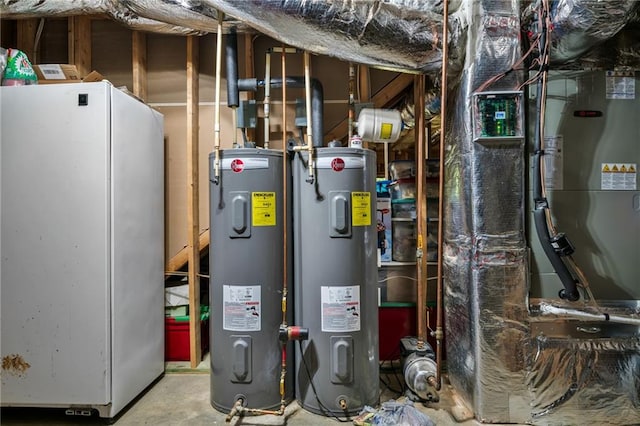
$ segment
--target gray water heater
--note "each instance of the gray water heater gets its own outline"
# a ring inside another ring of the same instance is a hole
[[[376,166],[374,152],[355,148],[316,148],[314,181],[309,183],[308,152],[296,153],[293,162],[295,305],[295,325],[309,328],[309,340],[296,346],[296,396],[303,408],[318,414],[343,416],[359,413],[365,405],[376,406],[379,400],[377,274],[376,256],[377,240],[375,214],[376,195],[375,188]]]
[[[221,162],[218,183],[214,182],[215,152],[209,156],[210,188],[210,223],[211,227],[210,266],[211,271],[210,290],[212,321],[211,332],[211,405],[221,411],[229,411],[238,399],[242,399],[244,407],[258,409],[274,409],[280,406],[281,345],[278,339],[278,332],[282,319],[283,255],[283,227],[288,225],[283,222],[283,153],[271,150],[243,148],[220,151]],[[288,373],[285,385],[287,403],[293,396],[293,375]],[[292,317],[290,309],[288,323]],[[287,365],[292,357],[288,356]]]

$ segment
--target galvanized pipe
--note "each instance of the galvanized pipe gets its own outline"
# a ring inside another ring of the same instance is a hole
[[[355,98],[354,94],[355,82],[355,67],[353,63],[349,63],[349,68],[348,91],[349,99],[348,122],[348,143],[350,144],[353,134],[353,125],[355,117]]]
[[[265,73],[264,102],[263,106],[264,112],[264,143],[263,145],[265,149],[269,149],[270,133],[270,97],[271,75],[271,51],[267,49],[265,60]]]

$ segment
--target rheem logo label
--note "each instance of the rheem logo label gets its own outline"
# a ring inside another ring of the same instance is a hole
[[[244,162],[240,159],[234,159],[231,163],[230,168],[231,166],[231,170],[235,173],[239,173],[243,171],[244,169]]]
[[[331,167],[334,171],[338,172],[342,171],[345,167],[345,163],[343,159],[338,157],[336,158],[334,158],[331,162]]]

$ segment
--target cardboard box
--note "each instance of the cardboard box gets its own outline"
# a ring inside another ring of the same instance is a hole
[[[33,66],[35,72],[38,78],[38,84],[72,83],[85,82],[94,82],[103,80],[104,78],[101,74],[96,71],[91,72],[83,78],[81,78],[76,66],[69,64],[38,64]]]

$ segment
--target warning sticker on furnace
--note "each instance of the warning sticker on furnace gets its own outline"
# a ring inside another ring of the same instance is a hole
[[[360,331],[361,327],[360,314],[360,286],[321,286],[321,323],[323,332],[347,332]]]
[[[629,190],[633,191],[637,190],[637,164],[633,163],[602,163],[601,168],[601,190]]]
[[[256,227],[259,226],[276,226],[276,192],[252,192],[252,226]]]
[[[371,225],[371,197],[369,192],[351,192],[352,210],[352,226],[367,226]]]
[[[223,285],[223,329],[231,331],[261,331],[261,286],[239,286]]]

